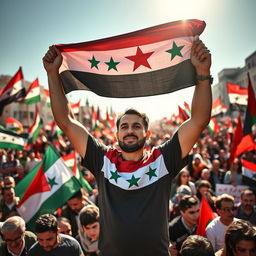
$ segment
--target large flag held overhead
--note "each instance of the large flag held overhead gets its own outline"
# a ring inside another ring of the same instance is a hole
[[[26,94],[22,102],[22,103],[29,104],[33,104],[39,102],[40,102],[40,91],[39,82],[38,78],[36,79],[32,82],[30,86],[26,92]]]
[[[5,106],[24,97],[25,93],[25,92],[22,69],[21,66],[17,72],[8,83],[5,88],[1,91],[0,96],[0,115],[1,115]]]
[[[55,152],[53,148],[49,145],[46,151],[44,156],[42,166],[41,164],[36,175],[23,196],[17,208],[17,210],[20,215],[26,222],[29,228],[33,230],[33,226],[35,221],[41,214],[48,213],[53,213],[60,207],[75,193],[81,188],[80,184],[73,174],[69,167],[67,167],[62,158]]]
[[[247,105],[248,92],[247,88],[244,88],[240,87],[240,85],[229,83],[227,83],[227,90],[229,98],[230,103],[232,104]]]
[[[57,45],[63,56],[63,62],[60,68],[60,74],[64,87],[66,93],[78,89],[90,90],[101,96],[122,98],[155,95],[167,93],[191,86],[195,84],[195,71],[190,60],[190,55],[192,43],[203,31],[205,27],[205,22],[194,19],[167,23],[122,35],[83,43]]]
[[[0,148],[4,148],[11,149],[9,148],[15,149],[22,150],[26,144],[27,140],[27,139],[23,137],[25,136],[21,136],[15,133],[10,131],[9,129],[5,129],[4,127],[0,127]]]

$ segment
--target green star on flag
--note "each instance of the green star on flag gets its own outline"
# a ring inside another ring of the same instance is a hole
[[[116,66],[121,62],[114,62],[113,58],[111,57],[109,62],[106,62],[104,63],[108,65],[108,71],[112,69],[116,70],[117,71],[118,71]]]
[[[48,177],[48,182],[51,187],[51,189],[54,185],[58,185],[59,184],[55,182],[55,179],[56,177],[51,178],[53,179],[49,178]]]
[[[117,182],[118,178],[122,177],[118,174],[117,170],[114,172],[111,171],[111,175],[112,174],[110,178],[110,179],[114,179],[117,184]]]
[[[182,56],[181,51],[184,46],[185,45],[181,46],[177,46],[175,42],[173,42],[172,48],[166,51],[167,52],[171,54],[171,60],[172,60],[177,56],[183,57]]]
[[[138,182],[140,178],[136,178],[133,174],[131,178],[131,179],[126,180],[131,184],[129,184],[129,188],[133,186],[133,185],[138,187],[139,186],[137,182]]]
[[[157,177],[156,173],[155,173],[157,169],[158,168],[152,169],[151,168],[149,165],[149,170],[146,174],[149,176],[149,180],[151,180],[152,177]]]
[[[98,69],[98,65],[100,62],[101,61],[97,61],[94,56],[93,56],[91,60],[89,58],[88,60],[91,64],[91,69],[94,67]]]

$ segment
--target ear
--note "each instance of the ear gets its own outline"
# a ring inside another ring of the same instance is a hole
[[[152,131],[148,130],[147,129],[146,134],[147,139],[149,139],[150,135],[151,137],[151,132]]]

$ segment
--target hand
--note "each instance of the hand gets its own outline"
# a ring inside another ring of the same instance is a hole
[[[58,72],[62,62],[62,56],[60,52],[57,48],[57,47],[53,45],[54,46],[50,46],[49,49],[45,55],[42,60],[43,60],[44,67],[47,73],[56,72]]]
[[[197,75],[210,75],[211,59],[211,55],[209,50],[208,49],[201,40],[197,40],[193,42],[191,50],[191,61],[196,70]]]
[[[169,251],[171,255],[172,256],[177,256],[178,254],[178,250],[176,248],[176,242],[172,242],[174,243],[170,243],[169,247]]]

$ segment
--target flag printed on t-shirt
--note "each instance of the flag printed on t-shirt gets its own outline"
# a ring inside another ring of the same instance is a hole
[[[63,84],[66,93],[75,90],[81,89],[90,90],[99,95],[107,97],[115,97],[119,98],[157,95],[171,92],[194,85],[195,83],[195,72],[190,60],[191,47],[193,42],[203,31],[205,27],[205,22],[198,20],[192,19],[172,22],[125,34],[104,39],[81,43],[71,44],[57,45],[61,52],[63,57],[63,62],[60,68],[60,74]]]

